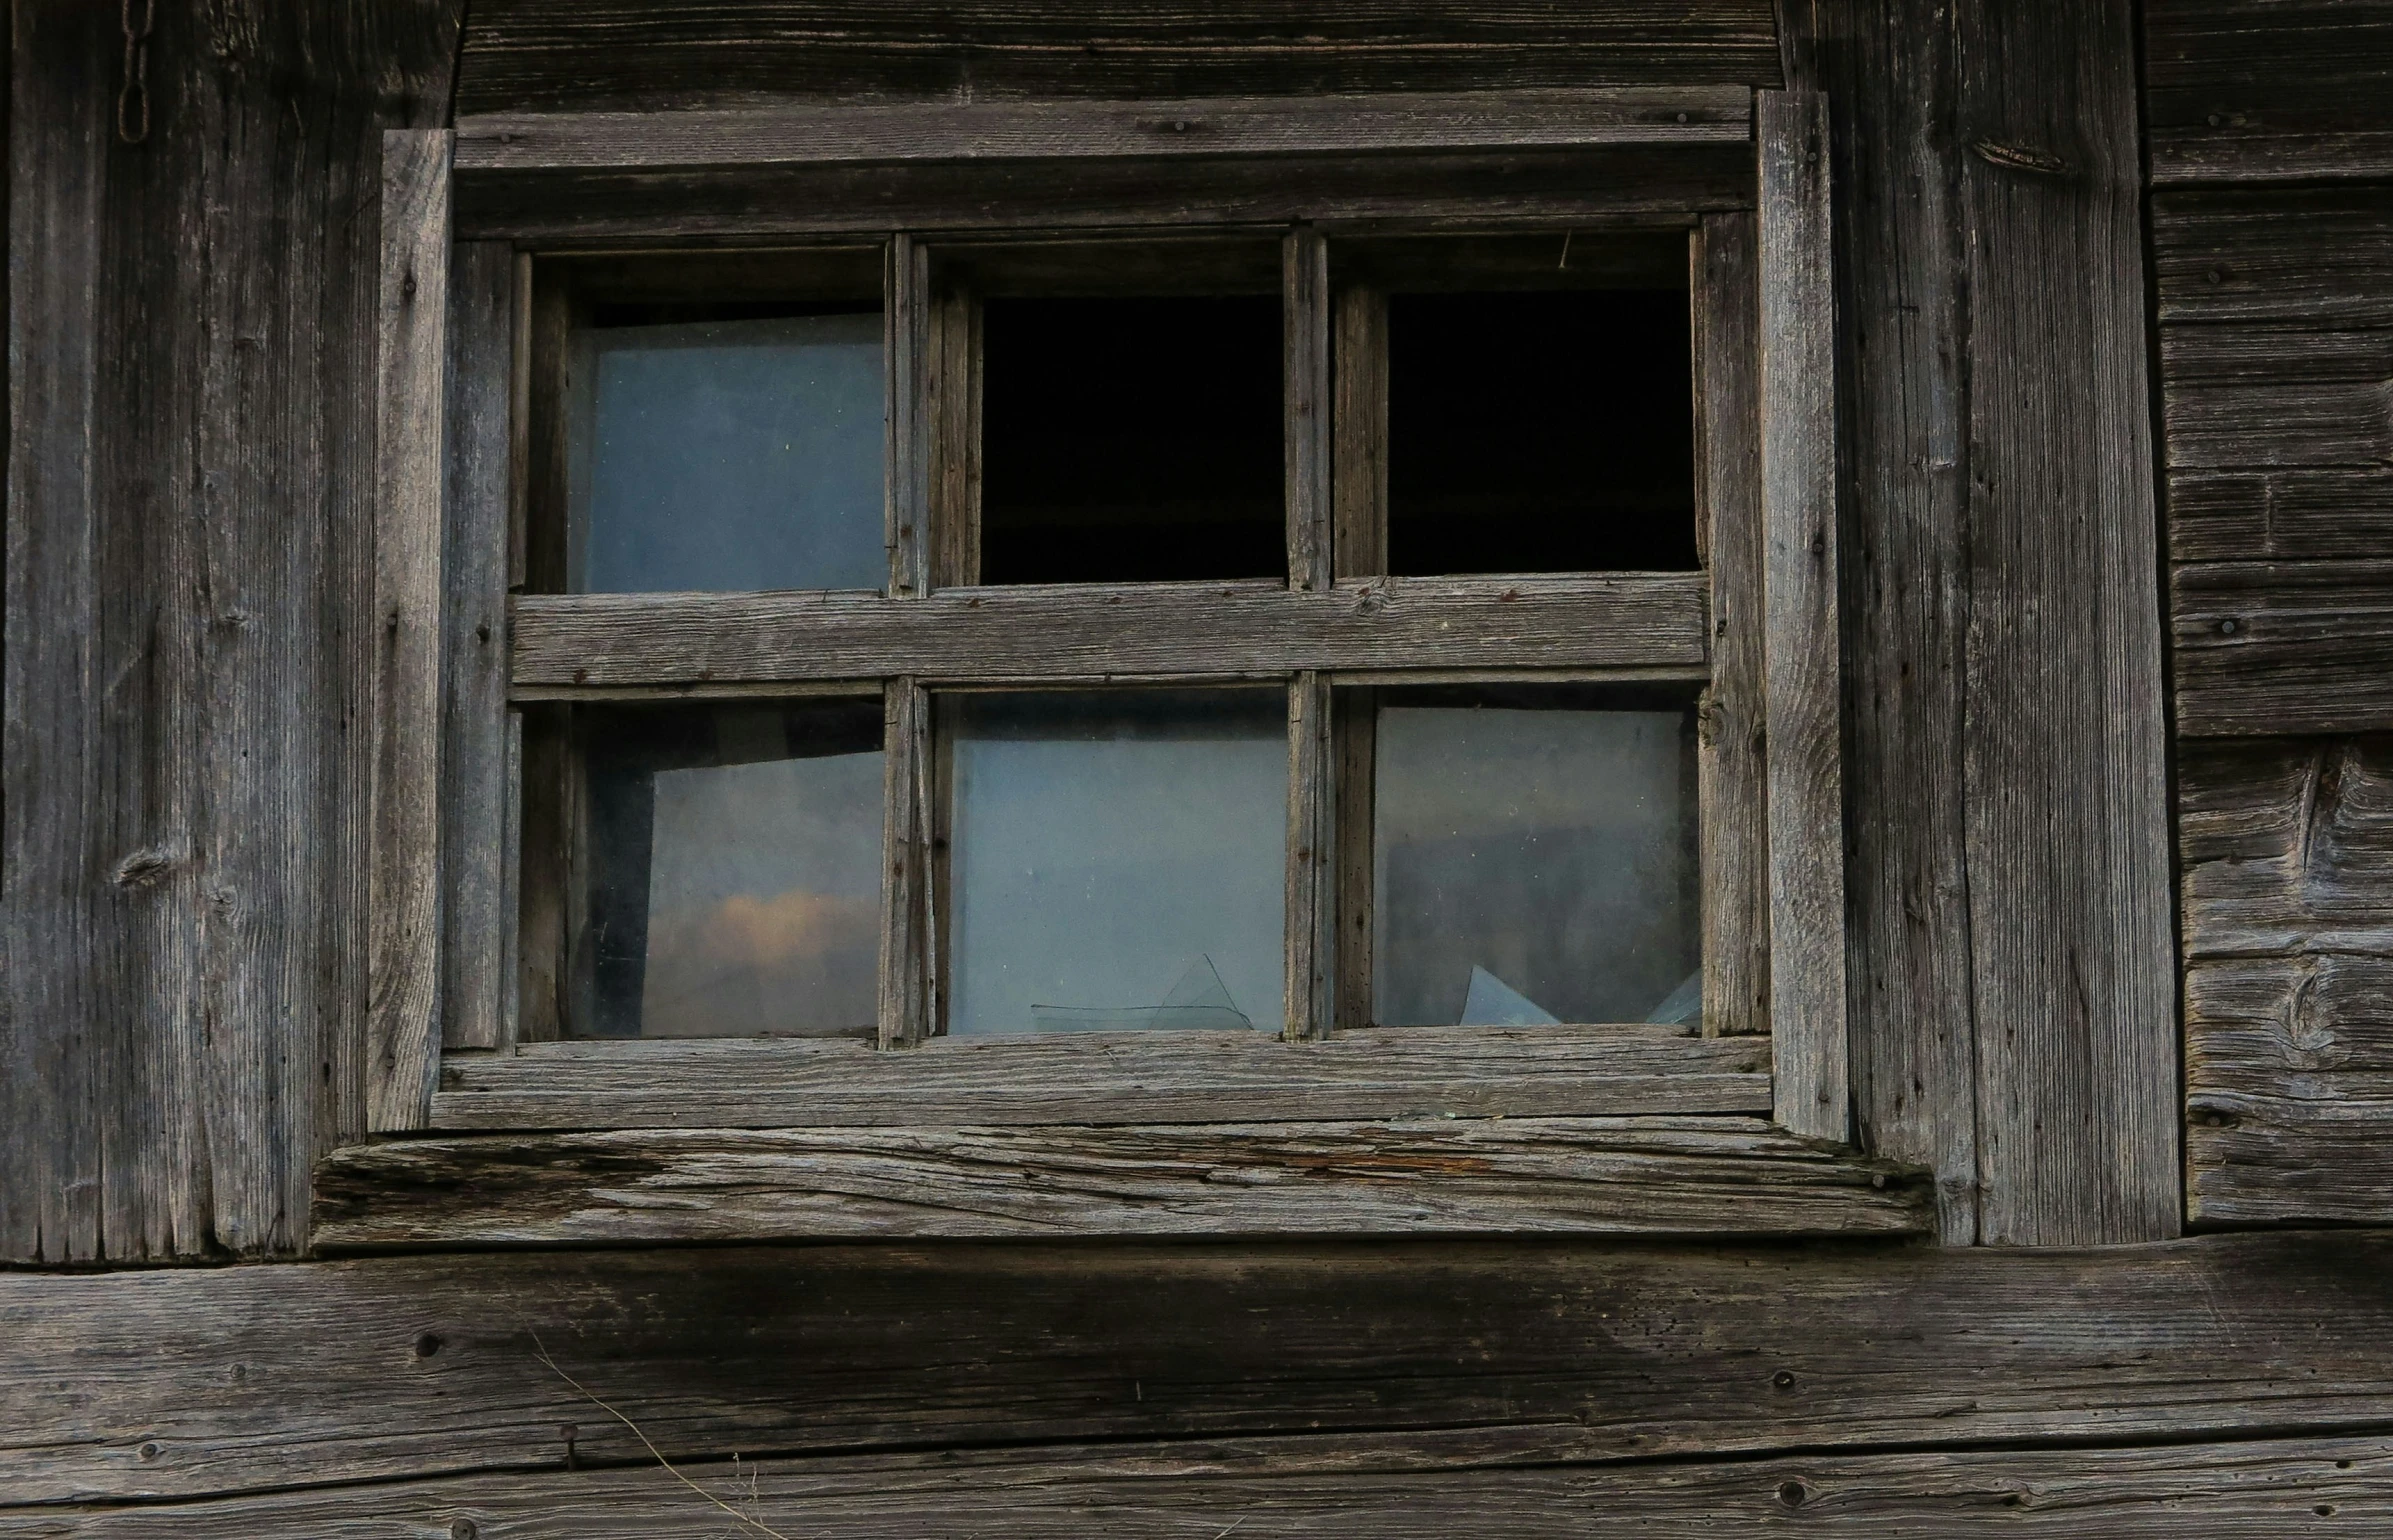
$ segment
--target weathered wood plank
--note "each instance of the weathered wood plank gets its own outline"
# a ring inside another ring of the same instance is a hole
[[[1850,1132],[1846,980],[1835,406],[1835,318],[1829,196],[1830,148],[1826,101],[1817,91],[1789,91],[1759,97],[1760,208],[1756,217],[1759,337],[1761,571],[1770,970],[1770,1020],[1776,1058],[1778,1122],[1789,1129],[1823,1139],[1846,1140]]]
[[[2393,463],[2393,328],[2328,330],[2239,324],[2169,326],[2161,334],[2168,460],[2172,470],[2245,467],[2328,466],[2380,468]]]
[[[513,882],[514,844],[506,837],[516,791],[508,767],[506,610],[512,522],[512,414],[516,377],[516,253],[505,243],[459,243],[453,250],[449,291],[445,492],[441,824],[441,1037],[448,1048],[494,1048],[506,1039],[514,972],[510,938],[518,923]]]
[[[2230,560],[2393,560],[2393,467],[2342,469],[2291,468],[2267,471],[2176,470],[2169,478],[2168,535],[2171,560],[2179,562]]]
[[[433,1104],[433,1126],[460,1130],[655,1127],[790,1127],[1148,1123],[1620,1114],[1759,1113],[1770,1107],[1767,1042],[1707,1040],[1666,1028],[1623,1026],[1408,1028],[1343,1032],[1315,1043],[1290,1044],[1262,1032],[934,1038],[901,1055],[839,1040],[711,1040],[532,1045],[517,1054],[451,1056]]]
[[[2393,955],[2393,739],[2201,743],[2187,746],[2179,770],[2179,852],[2182,865],[2184,950],[2189,959],[2290,955],[2305,952]]]
[[[932,792],[933,706],[917,679],[902,677],[890,680],[883,693],[883,862],[877,998],[877,1048],[886,1050],[924,1043],[937,1028],[938,1009],[933,986],[935,918],[931,827],[935,816]]]
[[[1694,247],[1699,451],[1706,555],[1711,584],[1713,668],[1702,702],[1698,761],[1702,822],[1704,1030],[1713,1034],[1766,1033],[1770,1030],[1769,841],[1765,752],[1763,577],[1765,553],[1759,457],[1755,230],[1750,216],[1726,215],[1708,218]]]
[[[900,1535],[990,1540],[1069,1533],[1182,1540],[1188,1535],[1542,1537],[1635,1536],[1642,1540],[1707,1540],[1723,1532],[1875,1537],[1993,1533],[2034,1537],[2310,1537],[2328,1520],[2345,1529],[2393,1522],[2393,1448],[2377,1436],[2263,1440],[2161,1448],[1808,1455],[1742,1461],[1486,1469],[1505,1460],[1529,1461],[1545,1429],[1524,1429],[1510,1440],[1432,1432],[1368,1439],[1332,1434],[1234,1441],[720,1462],[683,1471],[699,1492],[653,1466],[595,1471],[544,1471],[123,1510],[0,1510],[0,1536],[47,1540],[320,1536],[399,1528],[411,1534],[643,1540],[656,1535],[745,1533],[845,1537]]]
[[[368,861],[366,1060],[368,1128],[390,1131],[420,1126],[436,1070],[440,1038],[441,758],[445,383],[449,266],[449,130],[392,129],[383,134],[374,586],[371,712],[374,748]]]
[[[1628,143],[1747,143],[1751,132],[1751,92],[1736,85],[1470,94],[1148,100],[1120,102],[1061,99],[783,105],[763,110],[644,113],[503,113],[462,119],[457,126],[459,172],[600,169],[684,170],[749,165],[877,165],[921,161],[987,163],[1091,158],[1140,159],[1407,151],[1579,148]]]
[[[1388,387],[1387,294],[1367,284],[1345,283],[1335,293],[1335,313],[1332,506],[1334,576],[1339,579],[1381,575],[1387,566]]]
[[[2189,1222],[2208,1227],[2241,1227],[2325,1222],[2382,1225],[2393,1215],[2393,1157],[2385,1133],[2393,1124],[2393,1074],[2376,1072],[2287,1080],[2275,1073],[2226,1078],[2189,1095],[2186,1140]]]
[[[1284,408],[1284,508],[1289,588],[1310,591],[1328,590],[1332,580],[1332,322],[1327,241],[1314,226],[1302,223],[1282,237],[1282,277]]]
[[[1339,923],[1341,830],[1338,823],[1337,768],[1332,685],[1327,675],[1308,670],[1297,672],[1288,685],[1288,814],[1285,849],[1284,966],[1285,1037],[1294,1042],[1325,1037],[1333,1027]],[[1326,575],[1326,540],[1320,550]]]
[[[1088,1439],[1234,1437],[1274,1430],[1345,1429],[1362,1453],[1406,1429],[1455,1429],[1526,1463],[1913,1447],[2164,1442],[2384,1427],[2393,1417],[2393,1236],[2339,1233],[2223,1236],[2143,1247],[2009,1253],[1965,1248],[1478,1244],[1254,1247],[878,1246],[446,1255],[299,1266],[0,1279],[0,1488],[17,1504],[169,1498],[561,1466],[567,1424],[585,1466],[651,1464],[639,1443],[540,1364],[534,1339],[594,1392],[625,1408],[675,1461],[763,1450],[826,1452]]]
[[[2393,179],[2393,108],[2387,105],[2383,82],[2393,71],[2393,8],[2378,0],[2157,0],[2145,8],[2145,92],[2154,182],[2311,180],[2346,177]]]
[[[1699,573],[1582,578],[1380,579],[1307,594],[1264,583],[1018,586],[952,590],[902,602],[862,593],[656,596],[567,595],[518,597],[515,607],[515,687],[561,688],[616,684],[789,682],[912,674],[939,680],[1026,680],[1104,677],[1260,677],[1306,669],[1518,667],[1695,670],[1707,661],[1705,581]]]
[[[734,240],[906,230],[942,234],[1046,228],[1184,227],[1195,221],[1280,227],[1300,220],[1446,222],[1684,220],[1706,210],[1751,207],[1754,161],[1748,144],[1694,143],[1407,155],[1344,154],[1135,161],[953,163],[917,162],[877,166],[773,165],[667,173],[639,171],[483,171],[459,177],[456,210],[460,236],[560,244],[583,242]]]
[[[1133,99],[1159,96],[1536,89],[1666,83],[1777,84],[1780,69],[1771,7],[1757,0],[1700,0],[1667,6],[1607,6],[1562,12],[1490,0],[1425,8],[1384,0],[1330,7],[1315,0],[1241,0],[1207,4],[1088,0],[1046,6],[858,4],[843,0],[774,0],[729,11],[697,1],[498,0],[475,7],[461,67],[458,112],[611,108],[676,108],[786,96],[980,98],[1056,95]]]
[[[2171,574],[2177,726],[2185,737],[2372,732],[2393,727],[2393,561],[2204,563],[2176,567]]]
[[[2159,193],[2152,200],[2153,254],[2162,325],[2225,321],[2330,327],[2393,326],[2393,210],[2380,186],[2243,188]]]
[[[1759,1118],[1581,1118],[862,1130],[656,1130],[411,1139],[345,1148],[318,1163],[314,1236],[319,1249],[350,1250],[417,1246],[605,1244],[774,1239],[1469,1234],[1900,1235],[1933,1227],[1927,1187],[1894,1166],[1781,1132]]]

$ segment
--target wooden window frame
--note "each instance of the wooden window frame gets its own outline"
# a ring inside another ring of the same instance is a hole
[[[1668,1139],[1847,1141],[1834,441],[1824,102],[1814,93],[1702,89],[1530,93],[1529,97],[885,107],[486,120],[386,135],[376,690],[366,1057],[372,1132],[974,1129],[1235,1124],[1269,1145],[1329,1121],[1500,1117],[1620,1123]],[[1284,680],[1290,696],[1287,1031],[1025,1039],[938,1038],[931,696],[941,687],[1083,686]],[[537,361],[560,344],[565,318],[533,282],[533,252],[859,238],[884,242],[890,445],[886,592],[651,595],[526,593],[533,460],[559,439]],[[535,1041],[516,1011],[519,935],[562,925],[514,859],[557,750],[524,718],[578,702],[880,695],[888,784],[878,1039]],[[1703,1031],[1611,1024],[1516,1028],[1372,1028],[1353,1004],[1368,992],[1370,688],[1388,683],[1700,679]],[[1608,229],[1687,231],[1695,324],[1699,573],[1391,579],[1384,575],[1384,307],[1363,287],[1331,288],[1329,245],[1347,231]],[[1026,230],[1056,236],[1278,230],[1286,327],[1288,582],[977,587],[977,304],[934,283],[940,243]],[[1024,194],[1005,210],[954,192],[956,167],[1008,175]],[[765,206],[758,188],[843,186],[852,200]],[[658,207],[620,194],[628,178],[680,188]],[[1457,184],[1457,168],[1519,162],[1526,172]]]

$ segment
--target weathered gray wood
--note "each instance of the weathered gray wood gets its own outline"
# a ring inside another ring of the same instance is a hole
[[[453,250],[449,290],[445,493],[441,822],[441,1039],[448,1048],[493,1048],[505,1040],[514,976],[511,939],[518,922],[510,873],[515,851],[506,834],[516,791],[508,770],[506,610],[511,531],[517,256],[505,243],[459,243]]]
[[[1769,1020],[1775,1043],[1778,1121],[1795,1132],[1838,1141],[1850,1136],[1839,663],[1834,304],[1829,197],[1829,133],[1825,98],[1813,91],[1789,91],[1759,97],[1760,193],[1757,225],[1759,448],[1767,822],[1769,835]]]
[[[1307,669],[1294,675],[1288,687],[1288,773],[1284,929],[1285,1036],[1292,1042],[1325,1037],[1333,1027],[1339,929],[1340,874],[1336,747],[1332,689],[1328,676]],[[1327,542],[1320,547],[1325,567]]]
[[[930,845],[933,709],[929,695],[915,678],[890,679],[884,690],[884,813],[877,1041],[882,1050],[921,1043],[936,1029],[937,1009],[932,986],[934,921]]]
[[[2229,323],[2167,327],[2161,337],[2169,462],[2173,469],[2297,466],[2381,467],[2393,460],[2393,416],[2385,405],[2393,396],[2393,327],[2332,329]],[[2386,242],[2393,246],[2393,225],[2387,226]]]
[[[1339,1030],[1371,1027],[1374,1016],[1375,963],[1376,835],[1375,819],[1377,690],[1367,686],[1348,686],[1334,693],[1332,714],[1334,855],[1336,873],[1333,1020]],[[1656,1103],[1630,1110],[1659,1112],[1672,1110]],[[1407,1039],[1383,1036],[1379,1040],[1392,1046]]]
[[[2182,865],[2184,950],[2189,959],[2290,955],[2309,952],[2393,954],[2393,741],[2370,739],[2189,744],[2179,768],[2179,854]]]
[[[884,284],[886,415],[888,442],[885,544],[888,552],[885,593],[891,598],[917,598],[930,589],[932,479],[939,427],[930,385],[937,363],[934,351],[935,300],[931,287],[929,247],[914,236],[900,232],[887,243]]]
[[[2153,256],[2163,326],[2229,320],[2317,327],[2393,325],[2393,212],[2379,186],[2245,188],[2160,193],[2153,197]]]
[[[662,596],[525,595],[515,602],[515,685],[534,686],[837,680],[908,674],[956,681],[1109,677],[1259,677],[1305,669],[1498,667],[1689,668],[1706,662],[1705,585],[1699,573],[1580,578],[1382,579],[1309,594],[1266,583],[1017,586],[950,591],[903,602],[862,593]]]
[[[1365,284],[1347,284],[1335,294],[1334,399],[1332,433],[1332,486],[1333,568],[1337,579],[1379,575],[1386,571],[1388,414],[1387,298],[1384,292]]]
[[[1763,573],[1765,552],[1760,476],[1756,248],[1752,217],[1726,214],[1708,219],[1694,247],[1694,311],[1698,380],[1698,459],[1711,598],[1713,667],[1701,706],[1698,767],[1702,822],[1704,1029],[1709,1034],[1767,1033],[1770,1029],[1770,905],[1764,703]]]
[[[197,1540],[386,1532],[641,1540],[660,1535],[1049,1537],[1061,1533],[1165,1537],[1230,1534],[1357,1537],[1637,1537],[1641,1540],[1706,1540],[1724,1531],[1876,1538],[1993,1533],[2034,1537],[2224,1537],[2270,1540],[2393,1522],[2393,1453],[2380,1436],[2320,1437],[2170,1447],[1811,1455],[1740,1461],[1486,1469],[1501,1460],[1527,1461],[1558,1430],[1534,1428],[1505,1437],[1430,1431],[1366,1439],[1348,1435],[812,1459],[750,1458],[684,1470],[697,1491],[654,1465],[581,1472],[554,1470],[120,1510],[0,1510],[0,1536],[47,1540]]]
[[[2169,477],[2167,536],[2173,561],[2239,560],[2393,560],[2393,467],[2341,469],[2292,468],[2260,471],[2178,470]]]
[[[1194,222],[1282,227],[1298,221],[1371,221],[1399,213],[1409,221],[1666,222],[1751,205],[1753,161],[1745,144],[1693,143],[1496,152],[1426,152],[1416,155],[1351,154],[1034,163],[995,167],[937,161],[867,166],[758,166],[666,174],[608,171],[479,172],[459,178],[457,211],[461,236],[553,244],[880,234],[892,228],[949,234],[1035,229],[1185,228]]]
[[[451,256],[448,213],[450,130],[392,129],[383,134],[381,291],[377,346],[378,369],[372,725],[374,740],[368,884],[366,1054],[368,1128],[387,1131],[420,1126],[437,1066],[440,1026],[443,549],[448,283]]]
[[[861,1238],[1561,1234],[1898,1235],[1933,1229],[1932,1194],[1901,1168],[1788,1134],[1757,1118],[1559,1118],[859,1130],[652,1130],[405,1139],[335,1151],[317,1165],[313,1236],[320,1249]]]
[[[2393,561],[2320,562],[2191,563],[2172,570],[2172,615],[2178,731],[2187,736],[2369,732],[2393,727]]]
[[[1981,1237],[1992,1244],[2070,1244],[2159,1239],[2181,1224],[2178,1069],[2169,891],[2165,724],[2133,8],[2117,0],[2026,12],[1985,4],[1960,31],[1959,119],[1970,142],[1960,162],[1971,335],[1967,539],[1971,610],[1963,651],[1972,695],[1962,733],[1969,925],[1976,1004]]]
[[[685,170],[751,165],[867,165],[945,161],[983,165],[1088,158],[1145,159],[1370,152],[1579,148],[1629,143],[1747,143],[1751,129],[1751,93],[1738,85],[1456,94],[1144,100],[991,100],[781,105],[760,110],[645,113],[504,113],[466,118],[457,125],[460,172],[598,169]]]
[[[1038,8],[778,0],[728,11],[689,0],[660,4],[509,0],[477,7],[463,57],[459,112],[741,104],[770,96],[1001,98],[1048,94],[1125,99],[1194,94],[1533,89],[1665,83],[1777,84],[1779,67],[1771,8],[1754,0],[1704,0],[1664,7],[1595,7],[1561,13],[1477,0],[1430,10],[1385,1],[1331,7],[1312,0],[1238,0],[1225,4],[1136,4],[1121,0],[1084,0]]]
[[[980,581],[982,472],[983,307],[978,292],[944,284],[936,293],[931,324],[930,410],[933,436],[929,493],[933,587],[977,586]]]
[[[1327,242],[1315,227],[1302,223],[1283,238],[1284,394],[1284,511],[1287,531],[1288,587],[1319,592],[1331,586],[1333,548],[1331,490],[1333,464],[1332,301],[1329,285]]]
[[[2380,0],[2157,0],[2145,9],[2146,100],[2154,182],[2311,180],[2344,177],[2393,178],[2393,112],[2382,87],[2393,66],[2393,11]]]
[[[2381,1232],[2223,1236],[2143,1247],[2029,1253],[1891,1246],[1478,1245],[818,1247],[445,1255],[304,1266],[59,1276],[0,1274],[0,1482],[14,1504],[186,1497],[561,1466],[568,1423],[584,1466],[652,1465],[640,1442],[541,1365],[536,1349],[631,1415],[676,1462],[771,1450],[819,1452],[1342,1429],[1351,1469],[1404,1429],[1448,1429],[1520,1464],[1887,1448],[2182,1441],[2382,1428],[2393,1419],[2393,1241]]]
[[[1290,1044],[1262,1032],[936,1038],[896,1056],[839,1040],[714,1040],[532,1045],[518,1053],[449,1056],[433,1103],[432,1126],[454,1130],[1184,1123],[1210,1121],[1767,1112],[1769,1104],[1768,1044],[1694,1038],[1667,1028],[1621,1025],[1534,1028],[1407,1028],[1338,1033],[1318,1043]]]

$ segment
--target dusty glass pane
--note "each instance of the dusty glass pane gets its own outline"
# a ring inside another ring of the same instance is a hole
[[[1382,705],[1378,713],[1375,801],[1374,1018],[1384,1025],[1693,1021],[1699,1006],[1699,928],[1692,714],[1684,710],[1531,709],[1513,705]]]
[[[1282,937],[1287,757],[1284,695],[1243,690],[957,697],[944,703],[951,797],[949,1033],[1247,1027],[1277,1031],[1283,1024]]]
[[[569,566],[586,592],[878,588],[884,585],[884,371],[881,315],[876,312],[593,328],[577,333],[571,442]]]
[[[864,1035],[875,1022],[882,808],[881,722],[876,705],[609,712],[596,717],[587,732],[588,846],[591,876],[577,961],[577,1035],[683,1037]]]

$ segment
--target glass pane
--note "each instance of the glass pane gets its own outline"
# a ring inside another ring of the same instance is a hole
[[[588,728],[587,789],[590,884],[577,963],[577,1036],[703,1037],[869,1035],[875,1024],[883,806],[880,708],[877,703],[833,706],[616,711],[598,715]]]
[[[1376,737],[1374,1016],[1382,1025],[1687,1022],[1699,1019],[1700,991],[1693,713],[1687,710],[1528,709],[1507,705],[1381,705]]]
[[[955,697],[944,703],[951,783],[949,1032],[953,1034],[1159,1028],[1279,1028],[1284,1024],[1282,967],[1287,761],[1285,698],[1280,692],[1243,690]]]
[[[594,328],[577,333],[569,562],[585,592],[878,588],[884,585],[884,376],[882,320],[877,312]]]

